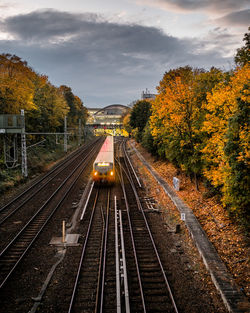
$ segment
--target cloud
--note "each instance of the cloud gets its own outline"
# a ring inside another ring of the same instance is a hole
[[[215,13],[224,14],[230,12],[234,10],[238,10],[245,7],[250,4],[248,0],[236,0],[238,1],[232,0],[153,0],[155,1],[149,0],[138,0],[138,3],[145,4],[153,6],[157,6],[163,9],[172,10],[178,12],[182,12],[205,11],[209,11]]]
[[[6,3],[2,2],[4,3],[0,3],[0,9],[3,10],[12,8],[16,5],[15,4],[9,5],[11,4]]]
[[[247,28],[249,26],[250,16],[250,9],[246,9],[248,10],[244,10],[233,12],[220,18],[215,21],[219,23],[219,24],[226,25],[242,26]]]
[[[224,66],[232,58],[225,57],[222,53],[229,53],[225,49],[221,50],[217,44],[215,48],[207,38],[206,41],[194,39],[180,39],[166,34],[156,27],[148,27],[136,24],[121,24],[108,21],[99,15],[87,13],[83,14],[76,14],[51,10],[43,10],[6,18],[2,23],[5,32],[11,40],[0,40],[1,52],[8,52],[19,56],[28,61],[29,65],[39,72],[48,75],[53,84],[64,84],[69,85],[77,95],[81,97],[87,106],[100,106],[115,103],[126,104],[136,99],[147,86],[154,93],[154,88],[159,82],[164,72],[169,69],[187,65],[208,68],[212,66]],[[228,33],[224,45],[226,48],[226,42],[233,39]],[[219,30],[221,37],[224,31]],[[215,40],[213,35],[210,40]]]
[[[0,17],[4,18],[4,17],[8,16],[12,12],[16,10],[19,6],[19,4],[15,2],[12,2],[11,0],[11,4],[9,0],[9,2],[0,1]],[[0,31],[1,33],[1,29],[0,27]]]
[[[243,40],[239,41],[238,35],[235,35],[230,32],[227,28],[216,27],[208,32],[204,38],[200,39],[200,41],[202,49],[202,53],[206,53],[206,51],[220,51],[223,55],[228,57],[232,56],[232,50],[235,54],[236,49],[242,45],[242,41]],[[233,65],[232,60],[228,59],[228,65],[229,63],[231,68]]]
[[[11,17],[5,19],[5,30],[16,36],[16,39],[41,41],[49,39],[57,38],[62,36],[64,37],[71,34],[79,33],[80,30],[82,30],[86,33],[88,31],[89,27],[88,28],[89,23],[96,23],[98,20],[98,15],[94,14],[75,15],[65,12],[61,12],[54,10],[39,10],[28,14],[24,14],[18,15]]]

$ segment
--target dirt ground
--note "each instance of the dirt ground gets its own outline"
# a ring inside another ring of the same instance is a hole
[[[234,278],[237,284],[249,299],[250,297],[250,287],[249,240],[237,224],[230,219],[226,211],[215,197],[207,197],[208,191],[203,184],[199,184],[199,191],[196,190],[195,185],[185,174],[177,170],[172,164],[157,160],[138,144],[134,142],[137,149],[141,152],[144,157],[167,182],[171,187],[173,178],[176,177],[180,180],[180,191],[176,191],[179,197],[189,205],[205,231],[209,239],[215,247],[221,258]],[[177,224],[181,224],[179,211],[175,207],[171,201],[161,189],[159,185],[152,176],[142,164],[135,154],[132,151],[134,163],[140,173],[147,182],[146,187],[149,194],[157,200],[162,208],[165,215],[167,227],[174,229]],[[187,233],[185,237],[187,241],[187,246],[190,245],[190,238]],[[170,211],[171,217],[168,216]],[[185,228],[183,224],[182,229]]]

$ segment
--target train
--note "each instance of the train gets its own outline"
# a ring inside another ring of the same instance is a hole
[[[107,136],[95,160],[93,164],[92,178],[94,182],[106,184],[113,184],[115,181],[115,175],[114,154],[114,137],[112,136]]]

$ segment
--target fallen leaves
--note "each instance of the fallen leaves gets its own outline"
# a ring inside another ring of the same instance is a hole
[[[237,224],[230,219],[226,211],[215,196],[208,199],[204,195],[207,191],[204,185],[200,184],[200,191],[196,190],[195,186],[185,174],[176,170],[172,164],[161,161],[155,161],[151,155],[140,146],[136,144],[137,149],[142,153],[144,157],[167,182],[172,187],[172,180],[174,176],[179,178],[181,189],[177,192],[178,196],[190,206],[206,233],[209,239],[213,244],[221,258],[226,265],[229,271],[234,277],[236,282],[248,297],[250,298],[250,280],[249,275],[250,271],[249,252],[249,241]],[[157,192],[160,186],[150,180],[146,187],[150,189],[156,199],[160,197],[161,202],[166,204],[166,209],[171,210],[174,219],[178,219],[179,215],[174,208],[166,199],[166,195],[161,192]],[[151,176],[149,172],[145,169],[143,169],[143,173],[148,180],[147,176]],[[136,162],[138,163],[138,158]]]

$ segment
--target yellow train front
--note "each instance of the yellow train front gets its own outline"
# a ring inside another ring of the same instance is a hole
[[[106,184],[110,184],[114,183],[115,179],[114,155],[114,140],[112,136],[107,136],[101,148],[93,165],[93,168],[92,177],[94,181],[99,183]]]

